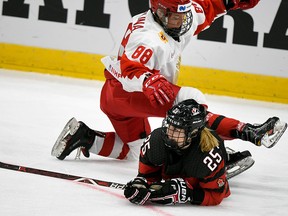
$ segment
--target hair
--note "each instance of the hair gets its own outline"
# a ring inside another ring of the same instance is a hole
[[[208,152],[214,148],[219,146],[219,142],[218,141],[212,133],[210,132],[211,130],[205,127],[204,128],[201,132],[200,143],[201,151],[204,152]]]

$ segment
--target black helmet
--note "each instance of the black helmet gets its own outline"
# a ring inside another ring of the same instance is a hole
[[[168,111],[167,116],[163,121],[162,128],[162,133],[166,146],[176,151],[181,152],[181,150],[186,149],[191,143],[192,138],[198,136],[206,125],[206,108],[202,105],[198,104],[195,100],[189,99],[181,102],[174,106]],[[180,138],[183,143],[179,144]],[[171,139],[171,134],[173,134],[173,139]]]

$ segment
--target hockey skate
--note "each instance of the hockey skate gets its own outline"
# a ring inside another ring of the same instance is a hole
[[[279,140],[285,131],[287,127],[287,123],[280,121],[278,117],[272,117],[262,124],[258,125],[254,125],[247,123],[243,128],[241,131],[236,131],[235,137],[244,140],[249,141],[253,143],[258,146],[262,145],[268,148],[270,148],[274,146]]]
[[[81,149],[81,150],[85,157],[90,157],[89,150],[92,146],[95,139],[96,135],[99,136],[103,137],[105,136],[101,132],[95,131],[91,129],[81,121],[78,122],[75,118],[71,118],[65,126],[55,143],[52,149],[51,154],[51,155],[56,157],[60,160],[63,160],[67,156],[73,151],[76,149]],[[78,158],[80,155],[80,151],[77,152]]]
[[[230,148],[228,147],[226,147],[227,156],[226,167],[227,179],[231,179],[231,178],[236,176],[240,174],[245,171],[251,167],[252,167],[255,162],[252,158],[252,156],[250,152],[246,150],[247,151],[240,152],[236,152]]]

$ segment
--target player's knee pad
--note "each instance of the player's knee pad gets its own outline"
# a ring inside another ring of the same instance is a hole
[[[129,151],[127,155],[127,160],[138,160],[139,158],[140,152],[140,148],[143,143],[144,139],[140,139],[132,142],[127,143],[127,146],[128,144],[130,150]]]

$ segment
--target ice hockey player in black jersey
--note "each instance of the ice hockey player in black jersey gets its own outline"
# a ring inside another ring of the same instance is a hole
[[[192,99],[181,102],[174,106],[168,111],[167,116],[163,121],[162,127],[154,130],[146,139],[141,148],[138,174],[136,178],[128,183],[124,193],[125,197],[132,203],[143,205],[148,201],[155,203],[162,204],[190,203],[200,205],[217,205],[221,203],[223,199],[229,196],[230,192],[226,172],[227,155],[223,140],[212,130],[206,127],[206,108]],[[247,155],[244,154],[244,159]]]

